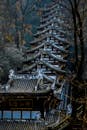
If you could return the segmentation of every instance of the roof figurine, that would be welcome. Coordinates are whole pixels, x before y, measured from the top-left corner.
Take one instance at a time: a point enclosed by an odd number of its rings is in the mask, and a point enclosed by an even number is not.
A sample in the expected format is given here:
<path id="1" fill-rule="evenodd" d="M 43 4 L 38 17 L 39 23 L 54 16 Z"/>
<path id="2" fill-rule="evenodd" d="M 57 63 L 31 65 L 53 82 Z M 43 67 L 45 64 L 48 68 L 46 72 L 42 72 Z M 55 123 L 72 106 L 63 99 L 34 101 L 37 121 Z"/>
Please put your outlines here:
<path id="1" fill-rule="evenodd" d="M 12 79 L 14 77 L 15 73 L 13 69 L 12 68 L 9 72 L 9 79 Z"/>

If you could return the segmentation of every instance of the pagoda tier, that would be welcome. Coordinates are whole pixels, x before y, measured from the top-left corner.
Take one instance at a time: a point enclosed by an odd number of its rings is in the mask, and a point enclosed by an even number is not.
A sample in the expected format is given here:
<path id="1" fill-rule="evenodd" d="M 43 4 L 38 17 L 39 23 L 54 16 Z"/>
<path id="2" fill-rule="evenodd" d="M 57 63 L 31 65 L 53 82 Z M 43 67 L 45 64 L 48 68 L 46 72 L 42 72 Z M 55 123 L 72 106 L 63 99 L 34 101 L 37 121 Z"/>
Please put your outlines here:
<path id="1" fill-rule="evenodd" d="M 59 7 L 58 3 L 53 6 L 49 8 L 46 8 L 46 6 L 43 10 L 43 14 L 41 19 L 40 20 L 41 23 L 47 22 L 48 21 L 54 17 L 54 16 L 58 16 L 60 12 L 59 11 Z M 58 14 L 57 15 L 57 13 L 58 13 Z"/>
<path id="2" fill-rule="evenodd" d="M 36 43 L 38 42 L 35 43 L 34 41 L 33 44 L 32 43 L 31 47 L 33 49 L 27 50 L 26 51 L 27 54 L 31 53 L 32 55 L 33 52 L 37 52 L 41 49 L 44 48 L 42 49 L 47 48 L 49 50 L 53 51 L 53 50 L 57 51 L 57 53 L 61 52 L 62 53 L 67 54 L 68 52 L 69 45 L 67 45 L 61 42 L 58 42 L 58 41 L 54 39 L 56 37 L 52 38 L 52 39 L 48 37 L 48 38 L 45 39 L 47 40 L 41 40 L 43 41 Z"/>
<path id="3" fill-rule="evenodd" d="M 43 23 L 38 27 L 37 28 L 38 31 L 42 31 L 50 27 L 51 26 L 56 26 L 54 27 L 59 28 L 60 31 L 60 29 L 66 31 L 68 29 L 69 31 L 70 27 L 69 28 L 68 23 L 65 23 L 62 18 L 58 18 L 58 16 L 52 15 L 54 16 L 52 20 L 51 18 L 49 21 Z"/>
<path id="4" fill-rule="evenodd" d="M 64 22 L 62 20 L 61 23 L 59 18 L 58 20 L 58 15 L 57 17 L 55 13 L 54 15 L 54 18 L 49 20 L 49 21 L 46 22 L 41 24 L 38 28 L 37 26 L 37 29 L 40 30 L 50 26 L 51 25 L 55 24 L 55 27 L 60 27 L 58 26 Z"/>
<path id="5" fill-rule="evenodd" d="M 44 30 L 40 31 L 38 31 L 35 35 L 34 33 L 34 37 L 40 37 L 38 36 L 48 33 L 52 32 L 50 33 L 56 34 L 62 37 L 64 37 L 66 35 L 65 31 L 62 31 L 62 29 L 58 27 L 52 26 L 47 27 L 49 28 L 44 28 Z"/>
<path id="6" fill-rule="evenodd" d="M 65 38 L 58 37 L 60 36 L 55 34 L 49 33 L 51 34 L 46 33 L 48 34 L 45 34 L 37 38 L 34 38 L 36 39 L 32 41 L 28 44 L 32 45 L 30 44 L 36 44 L 43 41 L 47 39 L 50 39 L 46 41 L 50 42 L 48 41 L 53 41 L 54 43 L 54 41 L 59 43 L 60 44 L 64 45 L 65 47 L 68 43 L 68 46 L 70 44 L 69 41 L 65 40 L 67 39 Z"/>
<path id="7" fill-rule="evenodd" d="M 56 13 L 57 13 L 58 9 L 59 8 L 55 8 L 49 12 L 45 13 L 43 13 L 42 18 L 46 18 Z"/>
<path id="8" fill-rule="evenodd" d="M 27 65 L 28 66 L 23 68 L 23 70 L 19 72 L 24 73 L 25 71 L 26 73 L 34 73 L 37 69 L 40 69 L 43 70 L 43 72 L 50 75 L 53 75 L 53 74 L 55 75 L 57 73 L 66 75 L 70 73 L 66 71 L 63 69 L 65 66 L 64 65 L 60 65 L 60 66 L 59 65 L 56 65 L 58 62 L 56 64 L 49 63 L 52 62 L 50 61 L 50 62 L 47 62 L 47 60 L 40 60 L 40 61 L 38 61 L 37 63 L 32 63 L 31 65 Z M 53 61 L 52 61 L 53 62 Z"/>
<path id="9" fill-rule="evenodd" d="M 53 14 L 55 15 L 52 15 L 46 18 L 41 18 L 40 21 L 41 24 L 45 24 L 55 18 L 58 18 L 58 14 Z"/>
<path id="10" fill-rule="evenodd" d="M 48 55 L 54 59 L 54 61 L 57 60 L 58 62 L 65 63 L 67 62 L 66 57 L 67 59 L 67 53 L 66 55 L 59 53 L 58 52 L 58 56 L 57 54 L 56 56 L 54 52 L 50 52 L 48 48 L 48 50 L 42 50 L 43 52 L 41 53 L 39 52 L 32 55 L 33 54 L 28 55 L 28 57 L 26 57 L 25 61 L 24 59 L 24 63 L 29 63 L 27 62 L 31 63 L 29 62 L 34 60 L 35 62 L 35 60 L 38 61 L 36 59 L 40 60 L 40 58 L 42 54 L 43 53 L 45 53 L 45 56 L 48 57 L 46 55 Z M 47 59 L 50 60 L 50 58 Z"/>
<path id="11" fill-rule="evenodd" d="M 58 7 L 58 2 L 54 2 L 52 3 L 48 6 L 43 8 L 43 13 L 45 13 L 49 12 L 54 9 Z"/>
<path id="12" fill-rule="evenodd" d="M 60 62 L 64 63 L 65 62 L 68 55 L 68 51 L 67 49 L 66 51 L 67 47 L 63 48 L 65 47 L 52 43 L 52 44 L 48 42 L 43 44 L 41 45 L 43 46 L 38 46 L 28 51 L 26 51 L 26 59 L 24 61 L 25 63 L 29 62 L 29 64 L 31 60 L 32 62 L 35 61 L 33 62 L 37 61 L 37 58 L 39 61 L 42 53 L 41 52 L 42 49 L 42 52 L 46 52 L 47 54 L 48 55 L 53 57 L 55 62 L 55 59 Z M 50 60 L 50 58 L 47 59 Z"/>

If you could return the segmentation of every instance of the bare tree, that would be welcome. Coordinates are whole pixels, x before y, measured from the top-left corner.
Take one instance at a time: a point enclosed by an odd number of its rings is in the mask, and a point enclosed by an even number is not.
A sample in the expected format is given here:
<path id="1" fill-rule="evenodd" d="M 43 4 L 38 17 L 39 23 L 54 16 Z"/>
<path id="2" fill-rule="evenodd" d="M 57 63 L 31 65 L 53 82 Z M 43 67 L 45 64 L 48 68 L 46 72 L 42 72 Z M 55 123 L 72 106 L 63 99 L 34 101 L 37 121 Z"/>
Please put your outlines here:
<path id="1" fill-rule="evenodd" d="M 77 74 L 78 72 L 77 77 L 80 79 L 82 79 L 83 68 L 85 55 L 84 54 L 84 26 L 83 28 L 84 20 L 87 18 L 85 17 L 86 11 L 85 12 L 87 5 L 87 1 L 85 0 L 81 1 L 83 0 L 61 0 L 61 1 L 60 5 L 65 9 L 66 9 L 71 16 L 72 16 L 72 20 L 70 20 L 74 22 L 72 22 L 73 28 L 72 32 L 74 33 L 74 39 L 75 55 L 75 63 L 77 70 Z M 80 53 L 80 57 L 81 57 L 79 60 L 79 51 Z M 80 48 L 80 51 L 77 49 Z"/>
<path id="2" fill-rule="evenodd" d="M 21 41 L 20 40 L 21 44 L 22 45 L 23 45 L 24 39 L 24 34 L 26 30 L 25 26 L 26 28 L 25 21 L 26 16 L 28 16 L 28 14 L 32 12 L 35 7 L 34 8 L 34 3 L 33 1 L 31 5 L 29 0 L 17 0 L 15 4 L 16 6 L 16 15 L 17 13 L 16 18 L 16 22 L 18 20 L 20 23 L 21 27 L 20 31 L 21 30 L 19 33 Z"/>

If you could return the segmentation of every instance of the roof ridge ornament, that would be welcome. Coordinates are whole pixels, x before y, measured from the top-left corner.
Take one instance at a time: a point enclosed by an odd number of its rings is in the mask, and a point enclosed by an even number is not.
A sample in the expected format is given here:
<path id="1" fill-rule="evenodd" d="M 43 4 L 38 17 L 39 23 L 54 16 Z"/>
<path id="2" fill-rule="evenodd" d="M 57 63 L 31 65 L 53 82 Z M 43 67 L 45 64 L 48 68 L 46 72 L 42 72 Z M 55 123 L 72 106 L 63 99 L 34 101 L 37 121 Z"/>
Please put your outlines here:
<path id="1" fill-rule="evenodd" d="M 56 78 L 55 76 L 52 86 L 51 84 L 51 89 L 54 90 L 55 90 Z"/>
<path id="2" fill-rule="evenodd" d="M 9 72 L 9 79 L 13 79 L 13 78 L 15 75 L 15 71 L 12 69 L 10 69 Z"/>
<path id="3" fill-rule="evenodd" d="M 40 59 L 42 62 L 43 58 L 42 52 L 41 50 L 41 55 Z"/>
<path id="4" fill-rule="evenodd" d="M 38 86 L 42 84 L 43 84 L 43 74 L 41 69 L 38 69 L 37 72 L 37 76 L 38 80 L 36 86 L 35 87 L 35 91 L 39 90 L 38 89 Z"/>

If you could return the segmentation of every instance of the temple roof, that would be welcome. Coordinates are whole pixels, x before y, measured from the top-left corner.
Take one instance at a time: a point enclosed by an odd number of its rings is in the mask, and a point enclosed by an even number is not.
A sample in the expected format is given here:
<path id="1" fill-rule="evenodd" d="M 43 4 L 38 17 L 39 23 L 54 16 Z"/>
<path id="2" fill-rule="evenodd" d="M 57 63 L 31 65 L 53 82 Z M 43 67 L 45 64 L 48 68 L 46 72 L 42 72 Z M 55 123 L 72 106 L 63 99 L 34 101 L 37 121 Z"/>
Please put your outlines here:
<path id="1" fill-rule="evenodd" d="M 43 79 L 43 83 L 38 85 L 38 79 L 39 79 L 38 75 L 37 75 L 33 77 L 30 76 L 30 78 L 24 77 L 27 75 L 23 75 L 19 74 L 21 75 L 16 78 L 11 79 L 8 83 L 8 85 L 7 83 L 4 87 L 4 89 L 0 88 L 0 93 L 43 93 L 50 90 L 51 88 L 51 82 L 49 85 L 48 81 L 46 85 L 46 82 L 48 80 L 45 80 L 45 84 Z M 35 90 L 35 88 L 37 85 L 37 90 Z"/>
<path id="2" fill-rule="evenodd" d="M 30 92 L 34 91 L 34 88 L 37 83 L 37 80 L 33 79 L 29 80 L 25 79 L 17 79 L 13 80 L 12 88 L 11 86 L 10 89 L 7 91 L 11 92 L 15 92 L 13 93 L 18 92 Z"/>

